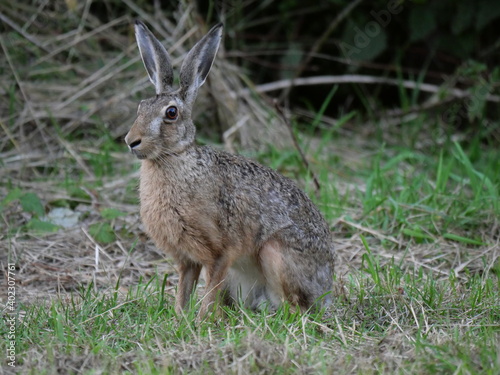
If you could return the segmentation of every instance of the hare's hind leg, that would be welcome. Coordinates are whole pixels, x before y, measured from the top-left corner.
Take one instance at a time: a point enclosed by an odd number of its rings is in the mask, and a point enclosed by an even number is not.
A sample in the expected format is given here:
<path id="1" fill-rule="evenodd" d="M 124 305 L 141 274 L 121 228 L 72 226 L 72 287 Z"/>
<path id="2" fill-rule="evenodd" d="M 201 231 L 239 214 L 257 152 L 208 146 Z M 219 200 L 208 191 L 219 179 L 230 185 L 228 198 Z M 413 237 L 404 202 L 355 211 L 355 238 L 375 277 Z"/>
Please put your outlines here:
<path id="1" fill-rule="evenodd" d="M 284 301 L 288 301 L 291 305 L 299 308 L 303 312 L 314 306 L 321 305 L 320 297 L 331 289 L 331 276 L 329 272 L 329 266 L 320 263 L 309 255 L 287 247 L 281 244 L 281 242 L 273 240 L 266 243 L 262 248 L 260 254 L 261 265 L 267 284 L 267 289 L 271 304 L 275 306 Z"/>
<path id="2" fill-rule="evenodd" d="M 179 281 L 178 288 L 176 296 L 176 302 L 175 309 L 177 314 L 181 314 L 186 307 L 189 302 L 190 296 L 198 280 L 201 270 L 202 266 L 199 264 L 187 260 L 185 261 L 181 261 L 178 266 L 179 277 Z"/>
<path id="3" fill-rule="evenodd" d="M 259 258 L 260 264 L 265 280 L 268 299 L 272 308 L 277 308 L 283 301 L 287 300 L 283 287 L 283 276 L 284 264 L 282 254 L 282 245 L 277 241 L 269 241 L 264 244 L 259 253 Z"/>

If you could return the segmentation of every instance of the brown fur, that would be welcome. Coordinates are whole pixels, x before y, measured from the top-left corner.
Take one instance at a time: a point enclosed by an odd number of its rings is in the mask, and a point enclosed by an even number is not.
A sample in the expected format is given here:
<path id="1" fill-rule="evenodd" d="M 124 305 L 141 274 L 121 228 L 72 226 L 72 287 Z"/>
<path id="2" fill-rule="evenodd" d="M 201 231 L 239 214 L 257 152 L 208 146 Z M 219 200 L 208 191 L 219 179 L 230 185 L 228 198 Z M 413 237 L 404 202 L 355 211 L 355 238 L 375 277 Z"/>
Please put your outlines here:
<path id="1" fill-rule="evenodd" d="M 288 301 L 305 311 L 316 303 L 320 297 L 331 290 L 334 261 L 334 251 L 327 224 L 310 200 L 293 182 L 274 171 L 245 158 L 205 147 L 197 147 L 194 141 L 195 129 L 191 119 L 191 108 L 198 89 L 205 79 L 215 56 L 221 36 L 221 26 L 216 26 L 191 50 L 181 68 L 181 88 L 175 92 L 167 83 L 171 81 L 171 67 L 162 67 L 170 61 L 163 47 L 142 23 L 136 23 L 136 34 L 145 66 L 158 93 L 156 97 L 141 102 L 136 120 L 125 139 L 133 153 L 142 160 L 140 184 L 141 216 L 147 231 L 158 247 L 169 253 L 177 261 L 180 278 L 176 300 L 176 310 L 180 313 L 186 306 L 203 266 L 205 270 L 206 288 L 200 311 L 202 317 L 212 308 L 222 290 L 234 300 L 241 299 L 249 307 L 256 308 L 265 303 L 274 309 L 283 301 Z M 178 118 L 169 119 L 164 111 L 172 105 L 178 110 Z"/>

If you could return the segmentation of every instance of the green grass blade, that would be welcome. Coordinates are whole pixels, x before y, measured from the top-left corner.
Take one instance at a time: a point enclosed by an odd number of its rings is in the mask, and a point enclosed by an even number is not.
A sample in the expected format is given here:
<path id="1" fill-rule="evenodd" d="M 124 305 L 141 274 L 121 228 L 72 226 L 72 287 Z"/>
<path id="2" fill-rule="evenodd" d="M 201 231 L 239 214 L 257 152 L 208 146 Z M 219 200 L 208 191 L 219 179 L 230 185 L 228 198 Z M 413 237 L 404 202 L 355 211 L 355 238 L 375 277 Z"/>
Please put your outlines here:
<path id="1" fill-rule="evenodd" d="M 451 233 L 445 233 L 441 236 L 444 238 L 463 243 L 480 246 L 485 245 L 486 245 L 484 242 L 465 237 Z"/>

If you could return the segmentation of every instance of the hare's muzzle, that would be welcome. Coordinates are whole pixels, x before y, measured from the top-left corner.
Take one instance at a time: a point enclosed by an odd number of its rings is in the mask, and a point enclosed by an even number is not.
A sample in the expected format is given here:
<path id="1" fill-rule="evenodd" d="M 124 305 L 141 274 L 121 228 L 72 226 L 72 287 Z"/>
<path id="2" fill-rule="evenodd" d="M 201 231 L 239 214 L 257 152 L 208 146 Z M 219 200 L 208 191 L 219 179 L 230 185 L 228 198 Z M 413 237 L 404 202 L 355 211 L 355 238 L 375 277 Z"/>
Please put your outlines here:
<path id="1" fill-rule="evenodd" d="M 125 142 L 128 146 L 130 151 L 140 159 L 144 158 L 144 157 L 140 151 L 140 147 L 143 140 L 139 137 L 134 137 L 130 132 L 126 135 L 125 140 Z"/>
<path id="2" fill-rule="evenodd" d="M 139 139 L 134 141 L 133 141 L 130 143 L 128 145 L 131 151 L 132 151 L 141 144 L 141 140 Z"/>

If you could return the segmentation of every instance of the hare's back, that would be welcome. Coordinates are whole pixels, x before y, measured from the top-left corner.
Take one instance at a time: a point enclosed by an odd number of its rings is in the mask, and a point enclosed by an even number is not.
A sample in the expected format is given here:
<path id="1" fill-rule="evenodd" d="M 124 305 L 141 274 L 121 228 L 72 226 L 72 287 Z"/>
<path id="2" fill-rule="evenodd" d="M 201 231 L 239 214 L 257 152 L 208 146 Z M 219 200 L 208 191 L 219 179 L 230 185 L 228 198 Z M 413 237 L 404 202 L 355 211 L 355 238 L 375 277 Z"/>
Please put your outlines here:
<path id="1" fill-rule="evenodd" d="M 224 210 L 229 210 L 236 220 L 241 219 L 245 221 L 249 219 L 259 222 L 259 231 L 263 238 L 270 236 L 279 231 L 289 232 L 297 240 L 305 242 L 330 242 L 330 234 L 328 226 L 320 212 L 307 195 L 290 179 L 283 176 L 274 170 L 242 156 L 214 150 L 208 147 L 204 148 L 204 152 L 211 154 L 210 158 L 219 184 L 219 202 Z"/>

